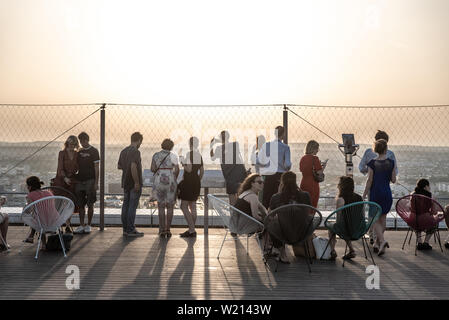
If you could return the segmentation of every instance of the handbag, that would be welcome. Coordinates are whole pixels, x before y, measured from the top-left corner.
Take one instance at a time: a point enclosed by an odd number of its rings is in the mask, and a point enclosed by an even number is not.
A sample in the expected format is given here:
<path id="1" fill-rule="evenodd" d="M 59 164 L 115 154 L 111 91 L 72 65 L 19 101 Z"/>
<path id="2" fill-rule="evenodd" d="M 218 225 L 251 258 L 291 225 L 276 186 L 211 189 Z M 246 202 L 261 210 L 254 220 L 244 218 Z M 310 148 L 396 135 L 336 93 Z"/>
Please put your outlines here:
<path id="1" fill-rule="evenodd" d="M 330 259 L 331 257 L 331 249 L 327 242 L 330 241 L 326 238 L 318 236 L 312 240 L 313 244 L 316 254 L 317 259 L 321 258 L 321 257 L 326 260 Z M 326 251 L 324 251 L 325 249 L 326 247 Z"/>
<path id="2" fill-rule="evenodd" d="M 316 171 L 314 165 L 313 167 L 313 171 L 312 169 L 314 180 L 319 183 L 324 181 L 325 177 L 325 176 L 324 172 L 319 173 Z"/>
<path id="3" fill-rule="evenodd" d="M 51 251 L 62 251 L 59 235 L 55 234 L 53 235 L 49 235 L 47 238 L 46 246 L 46 250 Z M 71 242 L 73 238 L 73 236 L 74 235 L 65 233 L 66 234 L 62 234 L 62 238 L 64 243 L 65 251 L 69 251 L 71 247 Z"/>

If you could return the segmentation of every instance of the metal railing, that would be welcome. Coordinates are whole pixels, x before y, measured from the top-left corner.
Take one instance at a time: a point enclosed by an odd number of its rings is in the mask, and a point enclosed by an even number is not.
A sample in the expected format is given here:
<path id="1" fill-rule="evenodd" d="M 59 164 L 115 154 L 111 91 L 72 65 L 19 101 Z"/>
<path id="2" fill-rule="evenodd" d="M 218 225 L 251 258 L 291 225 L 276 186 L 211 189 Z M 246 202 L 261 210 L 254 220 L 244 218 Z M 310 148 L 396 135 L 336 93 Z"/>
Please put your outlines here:
<path id="1" fill-rule="evenodd" d="M 449 105 L 425 106 L 370 106 L 366 107 L 298 105 L 289 104 L 208 106 L 194 105 L 185 106 L 173 105 L 138 105 L 94 103 L 90 104 L 38 105 L 0 105 L 2 116 L 0 120 L 0 194 L 25 192 L 24 183 L 26 176 L 37 175 L 46 183 L 56 174 L 57 153 L 62 147 L 62 142 L 69 135 L 77 135 L 82 131 L 88 132 L 92 144 L 101 152 L 100 199 L 101 229 L 104 225 L 104 198 L 119 192 L 120 173 L 116 168 L 119 153 L 129 142 L 130 134 L 139 130 L 145 138 L 141 148 L 143 167 L 150 168 L 152 154 L 159 150 L 163 138 L 171 138 L 175 143 L 175 151 L 182 154 L 187 151 L 188 138 L 195 135 L 199 138 L 206 169 L 218 169 L 220 164 L 209 160 L 209 140 L 225 129 L 231 133 L 231 140 L 239 141 L 246 166 L 251 166 L 251 155 L 256 143 L 256 137 L 262 135 L 268 140 L 272 139 L 275 126 L 283 124 L 287 131 L 286 140 L 290 145 L 293 165 L 292 169 L 300 178 L 299 164 L 306 142 L 313 139 L 321 143 L 319 156 L 322 160 L 329 158 L 325 182 L 321 184 L 322 199 L 331 199 L 335 191 L 339 176 L 345 174 L 345 161 L 337 147 L 342 133 L 355 133 L 356 143 L 361 145 L 361 153 L 372 144 L 377 129 L 385 129 L 390 136 L 390 148 L 395 152 L 398 163 L 400 185 L 392 185 L 395 199 L 409 193 L 419 177 L 426 177 L 431 181 L 432 190 L 437 198 L 445 199 L 449 198 L 449 162 Z M 357 169 L 359 158 L 354 158 L 354 179 L 357 187 L 364 186 L 365 178 Z"/>

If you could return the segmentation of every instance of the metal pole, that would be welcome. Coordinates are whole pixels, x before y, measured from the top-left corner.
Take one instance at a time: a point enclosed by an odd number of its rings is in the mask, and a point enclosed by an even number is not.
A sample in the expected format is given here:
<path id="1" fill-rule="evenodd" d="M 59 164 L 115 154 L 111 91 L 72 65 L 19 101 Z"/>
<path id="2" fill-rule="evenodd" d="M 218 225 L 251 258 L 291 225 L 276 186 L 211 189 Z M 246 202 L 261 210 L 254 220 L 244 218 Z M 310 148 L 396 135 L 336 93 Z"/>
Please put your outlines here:
<path id="1" fill-rule="evenodd" d="M 284 136 L 283 142 L 286 144 L 288 144 L 288 110 L 286 105 L 284 104 L 283 118 Z"/>
<path id="2" fill-rule="evenodd" d="M 204 222 L 203 220 L 204 228 L 204 234 L 207 235 L 208 233 L 208 218 L 209 206 L 208 199 L 209 189 L 210 188 L 206 187 L 204 189 Z"/>
<path id="3" fill-rule="evenodd" d="M 104 231 L 104 211 L 105 205 L 104 201 L 105 191 L 105 112 L 106 104 L 103 104 L 101 108 L 100 115 L 100 172 L 100 231 Z"/>

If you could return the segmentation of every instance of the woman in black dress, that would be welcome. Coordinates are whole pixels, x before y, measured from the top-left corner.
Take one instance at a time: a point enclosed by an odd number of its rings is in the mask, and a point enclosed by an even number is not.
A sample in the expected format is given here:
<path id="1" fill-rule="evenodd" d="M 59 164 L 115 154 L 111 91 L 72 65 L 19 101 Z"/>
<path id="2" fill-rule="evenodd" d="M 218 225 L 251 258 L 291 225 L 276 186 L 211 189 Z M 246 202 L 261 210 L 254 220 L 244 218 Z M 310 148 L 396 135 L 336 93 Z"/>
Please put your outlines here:
<path id="1" fill-rule="evenodd" d="M 199 140 L 195 137 L 191 137 L 189 140 L 190 151 L 186 154 L 185 158 L 181 159 L 181 162 L 184 168 L 184 174 L 183 179 L 178 186 L 179 192 L 179 197 L 181 200 L 181 208 L 190 229 L 179 235 L 182 237 L 196 237 L 195 225 L 197 216 L 196 202 L 200 194 L 201 182 L 204 173 L 203 158 L 198 150 Z"/>

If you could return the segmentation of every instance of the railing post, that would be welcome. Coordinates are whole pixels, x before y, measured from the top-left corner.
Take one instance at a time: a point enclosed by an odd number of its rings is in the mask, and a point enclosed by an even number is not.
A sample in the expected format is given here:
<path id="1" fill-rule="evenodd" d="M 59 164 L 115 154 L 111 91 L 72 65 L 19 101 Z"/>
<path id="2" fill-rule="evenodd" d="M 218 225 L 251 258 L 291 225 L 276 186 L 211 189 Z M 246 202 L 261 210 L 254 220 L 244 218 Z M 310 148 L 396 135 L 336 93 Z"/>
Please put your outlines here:
<path id="1" fill-rule="evenodd" d="M 209 188 L 205 186 L 204 191 L 204 213 L 203 222 L 204 234 L 208 236 L 209 221 L 208 217 L 209 209 L 208 196 L 209 192 Z"/>
<path id="2" fill-rule="evenodd" d="M 106 104 L 103 104 L 101 108 L 100 115 L 100 231 L 104 231 L 104 211 L 105 207 L 104 203 L 105 189 L 105 112 Z"/>
<path id="3" fill-rule="evenodd" d="M 286 144 L 288 144 L 288 110 L 286 105 L 284 103 L 283 118 L 284 136 L 283 142 Z"/>

